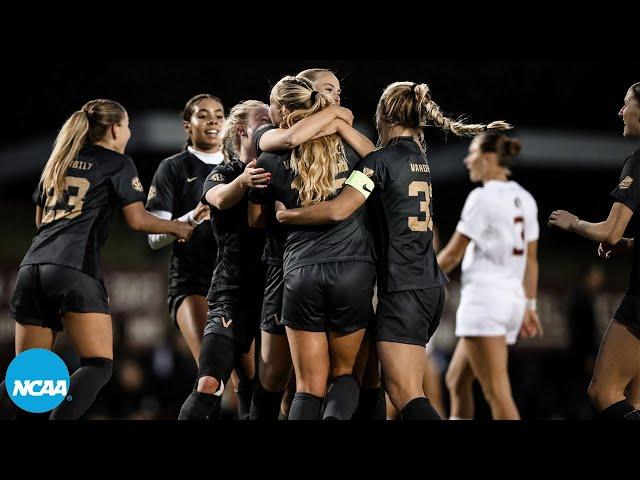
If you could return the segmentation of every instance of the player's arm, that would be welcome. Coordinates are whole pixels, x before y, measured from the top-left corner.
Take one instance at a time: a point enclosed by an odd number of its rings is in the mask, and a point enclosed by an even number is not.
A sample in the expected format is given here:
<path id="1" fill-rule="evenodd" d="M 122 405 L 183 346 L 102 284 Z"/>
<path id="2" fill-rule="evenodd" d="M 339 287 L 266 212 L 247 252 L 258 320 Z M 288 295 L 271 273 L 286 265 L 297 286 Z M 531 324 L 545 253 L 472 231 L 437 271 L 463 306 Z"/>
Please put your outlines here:
<path id="1" fill-rule="evenodd" d="M 39 228 L 42 220 L 42 216 L 43 210 L 41 206 L 37 205 L 36 204 L 35 223 L 37 228 Z"/>
<path id="2" fill-rule="evenodd" d="M 616 244 L 612 245 L 605 243 L 600 242 L 598 249 L 598 256 L 602 258 L 608 259 L 614 254 L 624 254 L 631 253 L 634 248 L 634 238 L 623 238 Z"/>
<path id="3" fill-rule="evenodd" d="M 176 219 L 178 221 L 187 222 L 195 228 L 204 221 L 209 219 L 210 212 L 209 207 L 198 202 L 197 206 L 192 210 L 181 216 Z M 169 245 L 175 241 L 176 237 L 168 233 L 162 233 L 158 234 L 150 233 L 148 236 L 148 243 L 152 249 L 157 250 Z M 165 211 L 149 210 L 150 213 L 159 218 L 167 220 L 171 220 L 172 216 L 170 212 Z"/>
<path id="4" fill-rule="evenodd" d="M 185 222 L 167 220 L 161 219 L 150 213 L 145 209 L 142 201 L 137 201 L 124 206 L 122 210 L 127 224 L 134 230 L 149 233 L 169 233 L 181 240 L 188 240 L 191 236 L 193 228 L 189 223 Z"/>
<path id="5" fill-rule="evenodd" d="M 434 221 L 432 233 L 433 231 L 432 243 L 434 251 L 437 255 L 440 252 L 441 248 L 441 240 L 439 230 L 435 222 Z"/>
<path id="6" fill-rule="evenodd" d="M 345 141 L 352 147 L 361 158 L 364 157 L 376 149 L 374 145 L 367 137 L 363 135 L 346 122 L 341 119 L 337 119 L 336 121 L 337 132 L 342 138 Z"/>
<path id="7" fill-rule="evenodd" d="M 350 110 L 336 105 L 332 105 L 322 110 L 301 120 L 289 128 L 280 128 L 269 130 L 262 135 L 259 141 L 259 148 L 263 151 L 273 151 L 291 149 L 307 141 L 322 135 L 318 135 L 322 130 L 328 128 L 330 124 L 334 119 L 338 118 L 343 120 L 350 125 L 353 121 L 353 115 Z"/>
<path id="8" fill-rule="evenodd" d="M 530 299 L 534 299 L 537 297 L 538 275 L 538 270 L 537 247 L 538 241 L 532 241 L 527 243 L 527 260 L 523 285 L 524 287 L 526 298 Z"/>
<path id="9" fill-rule="evenodd" d="M 248 206 L 248 223 L 250 227 L 257 228 L 266 228 L 267 222 L 266 214 L 266 210 L 262 204 L 257 204 L 249 201 Z"/>
<path id="10" fill-rule="evenodd" d="M 523 285 L 526 298 L 526 306 L 524 320 L 520 331 L 520 335 L 525 338 L 538 336 L 543 337 L 543 329 L 537 314 L 537 307 L 536 303 L 538 282 L 538 271 L 539 273 L 537 254 L 537 240 L 528 242 L 527 247 L 527 260 L 524 277 Z"/>
<path id="11" fill-rule="evenodd" d="M 611 245 L 615 245 L 622 240 L 625 229 L 633 214 L 631 208 L 619 202 L 614 202 L 608 217 L 604 222 L 592 223 L 582 220 L 569 212 L 562 210 L 557 210 L 551 213 L 548 223 L 549 226 L 555 226 L 563 230 L 570 231 L 590 240 Z"/>
<path id="12" fill-rule="evenodd" d="M 242 174 L 241 174 L 232 181 L 228 183 L 221 183 L 209 189 L 205 196 L 206 201 L 211 205 L 221 210 L 229 209 L 241 200 L 246 192 L 251 188 L 266 188 L 271 176 L 270 172 L 265 172 L 264 168 L 255 168 L 256 162 L 255 159 L 248 163 Z"/>
<path id="13" fill-rule="evenodd" d="M 458 266 L 462 260 L 466 249 L 471 239 L 458 231 L 455 231 L 453 235 L 445 247 L 437 255 L 437 260 L 440 267 L 447 274 Z"/>
<path id="14" fill-rule="evenodd" d="M 282 205 L 278 206 L 276 216 L 279 222 L 285 224 L 308 225 L 318 225 L 341 221 L 347 218 L 363 205 L 375 186 L 374 182 L 362 172 L 355 169 L 345 183 L 345 187 L 336 198 L 313 205 L 294 209 L 287 209 Z"/>

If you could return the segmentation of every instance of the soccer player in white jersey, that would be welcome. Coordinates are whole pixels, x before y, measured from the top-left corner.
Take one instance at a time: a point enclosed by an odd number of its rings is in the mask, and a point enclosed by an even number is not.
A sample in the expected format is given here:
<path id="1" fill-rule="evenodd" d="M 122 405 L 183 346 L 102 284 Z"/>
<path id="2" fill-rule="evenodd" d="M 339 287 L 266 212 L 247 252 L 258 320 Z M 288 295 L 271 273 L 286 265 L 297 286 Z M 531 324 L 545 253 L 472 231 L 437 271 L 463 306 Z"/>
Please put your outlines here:
<path id="1" fill-rule="evenodd" d="M 473 382 L 478 378 L 494 419 L 519 419 L 519 413 L 512 396 L 507 367 L 507 346 L 515 343 L 519 332 L 524 338 L 543 334 L 536 310 L 536 297 L 538 277 L 537 246 L 539 231 L 536 202 L 530 193 L 509 178 L 511 161 L 522 149 L 518 140 L 496 132 L 489 131 L 474 138 L 464 162 L 472 182 L 482 182 L 482 186 L 473 190 L 467 198 L 454 234 L 437 258 L 442 270 L 448 273 L 462 261 L 462 284 L 460 304 L 456 316 L 456 335 L 459 339 L 446 375 L 446 382 L 451 402 L 450 419 L 472 419 L 474 415 Z"/>

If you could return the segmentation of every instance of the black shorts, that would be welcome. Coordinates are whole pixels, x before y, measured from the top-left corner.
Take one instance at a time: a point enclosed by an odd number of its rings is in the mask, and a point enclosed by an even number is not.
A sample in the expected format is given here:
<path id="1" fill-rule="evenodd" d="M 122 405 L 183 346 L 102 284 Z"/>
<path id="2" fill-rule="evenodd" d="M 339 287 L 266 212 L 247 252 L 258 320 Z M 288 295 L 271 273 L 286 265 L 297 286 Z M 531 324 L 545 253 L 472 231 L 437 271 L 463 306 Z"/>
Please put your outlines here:
<path id="1" fill-rule="evenodd" d="M 286 334 L 284 325 L 281 323 L 282 317 L 283 291 L 284 287 L 283 272 L 282 266 L 272 265 L 267 265 L 265 286 L 260 327 L 261 330 L 271 334 L 282 335 Z"/>
<path id="2" fill-rule="evenodd" d="M 60 331 L 64 329 L 61 320 L 62 315 L 68 312 L 81 313 L 110 313 L 106 288 L 102 282 L 87 274 L 72 268 L 50 264 L 26 265 L 19 269 L 15 290 L 10 304 L 10 317 L 21 324 L 34 325 Z"/>
<path id="3" fill-rule="evenodd" d="M 625 296 L 620 305 L 614 314 L 613 319 L 626 327 L 634 336 L 640 340 L 640 297 Z"/>
<path id="4" fill-rule="evenodd" d="M 372 313 L 372 300 L 375 277 L 375 268 L 373 264 L 361 261 L 346 261 L 302 266 L 291 271 L 284 277 L 283 316 L 282 323 L 290 328 L 313 332 L 332 331 L 342 333 L 350 333 L 367 327 Z"/>
<path id="5" fill-rule="evenodd" d="M 259 330 L 260 315 L 261 307 L 259 299 L 251 298 L 240 293 L 236 295 L 221 295 L 209 300 L 207 321 L 204 332 L 205 336 L 213 333 L 233 339 L 241 353 L 247 353 Z"/>
<path id="6" fill-rule="evenodd" d="M 445 291 L 443 286 L 433 288 L 385 293 L 379 293 L 375 327 L 375 340 L 420 345 L 425 346 L 438 327 L 445 302 Z"/>
<path id="7" fill-rule="evenodd" d="M 179 308 L 181 304 L 187 297 L 196 295 L 206 297 L 208 292 L 205 289 L 205 291 L 189 293 L 181 293 L 174 295 L 169 295 L 167 301 L 169 312 L 170 317 L 175 327 L 179 329 L 177 321 L 177 313 Z"/>

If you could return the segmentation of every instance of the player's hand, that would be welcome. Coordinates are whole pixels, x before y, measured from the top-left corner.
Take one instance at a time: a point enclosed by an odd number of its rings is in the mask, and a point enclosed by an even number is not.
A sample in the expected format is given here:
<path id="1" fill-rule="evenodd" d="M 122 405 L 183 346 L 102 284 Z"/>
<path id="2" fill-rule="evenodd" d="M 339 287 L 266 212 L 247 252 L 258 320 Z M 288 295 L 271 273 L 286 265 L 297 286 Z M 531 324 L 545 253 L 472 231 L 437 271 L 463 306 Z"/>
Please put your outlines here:
<path id="1" fill-rule="evenodd" d="M 282 202 L 278 201 L 275 202 L 275 207 L 276 219 L 281 223 L 287 223 L 288 217 L 288 212 L 286 207 Z"/>
<path id="2" fill-rule="evenodd" d="M 190 239 L 194 228 L 189 222 L 185 222 L 174 220 L 174 230 L 173 235 L 177 237 L 179 243 L 184 243 Z"/>
<path id="3" fill-rule="evenodd" d="M 344 121 L 340 119 L 334 119 L 326 126 L 315 135 L 312 139 L 318 138 L 330 135 L 335 134 L 338 132 L 338 128 L 339 122 L 340 122 Z"/>
<path id="4" fill-rule="evenodd" d="M 519 334 L 521 338 L 532 338 L 538 336 L 543 337 L 544 332 L 536 310 L 526 309 L 524 318 Z"/>
<path id="5" fill-rule="evenodd" d="M 598 249 L 598 255 L 600 258 L 609 259 L 614 254 L 618 254 L 626 252 L 627 248 L 627 240 L 623 238 L 616 245 L 612 245 L 605 243 L 600 243 Z"/>
<path id="6" fill-rule="evenodd" d="M 262 168 L 254 168 L 258 160 L 255 159 L 248 163 L 244 171 L 241 175 L 241 182 L 244 187 L 262 189 L 267 188 L 267 185 L 271 178 L 271 173 L 267 172 Z"/>
<path id="7" fill-rule="evenodd" d="M 336 117 L 339 119 L 343 120 L 351 126 L 353 125 L 354 116 L 350 109 L 335 105 L 331 107 L 334 108 L 336 112 Z"/>
<path id="8" fill-rule="evenodd" d="M 557 210 L 552 212 L 549 218 L 548 227 L 555 226 L 563 230 L 569 231 L 578 219 L 578 217 L 574 215 L 569 212 L 562 210 Z"/>
<path id="9" fill-rule="evenodd" d="M 195 222 L 199 223 L 202 221 L 210 219 L 210 210 L 208 205 L 205 205 L 202 203 L 200 201 L 194 210 L 193 214 L 193 218 Z"/>

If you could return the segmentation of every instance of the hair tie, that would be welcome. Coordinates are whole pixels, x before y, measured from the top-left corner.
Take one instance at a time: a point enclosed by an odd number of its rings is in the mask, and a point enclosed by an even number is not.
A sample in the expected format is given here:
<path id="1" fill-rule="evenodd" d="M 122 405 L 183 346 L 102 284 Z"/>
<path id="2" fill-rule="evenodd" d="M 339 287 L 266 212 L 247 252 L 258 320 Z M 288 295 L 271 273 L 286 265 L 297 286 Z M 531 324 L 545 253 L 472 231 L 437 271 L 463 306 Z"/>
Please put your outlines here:
<path id="1" fill-rule="evenodd" d="M 412 93 L 415 94 L 415 91 L 418 85 L 419 84 L 413 83 L 411 87 Z"/>
<path id="2" fill-rule="evenodd" d="M 315 104 L 316 99 L 319 92 L 318 92 L 314 90 L 314 91 L 311 92 L 311 101 L 312 105 Z"/>

